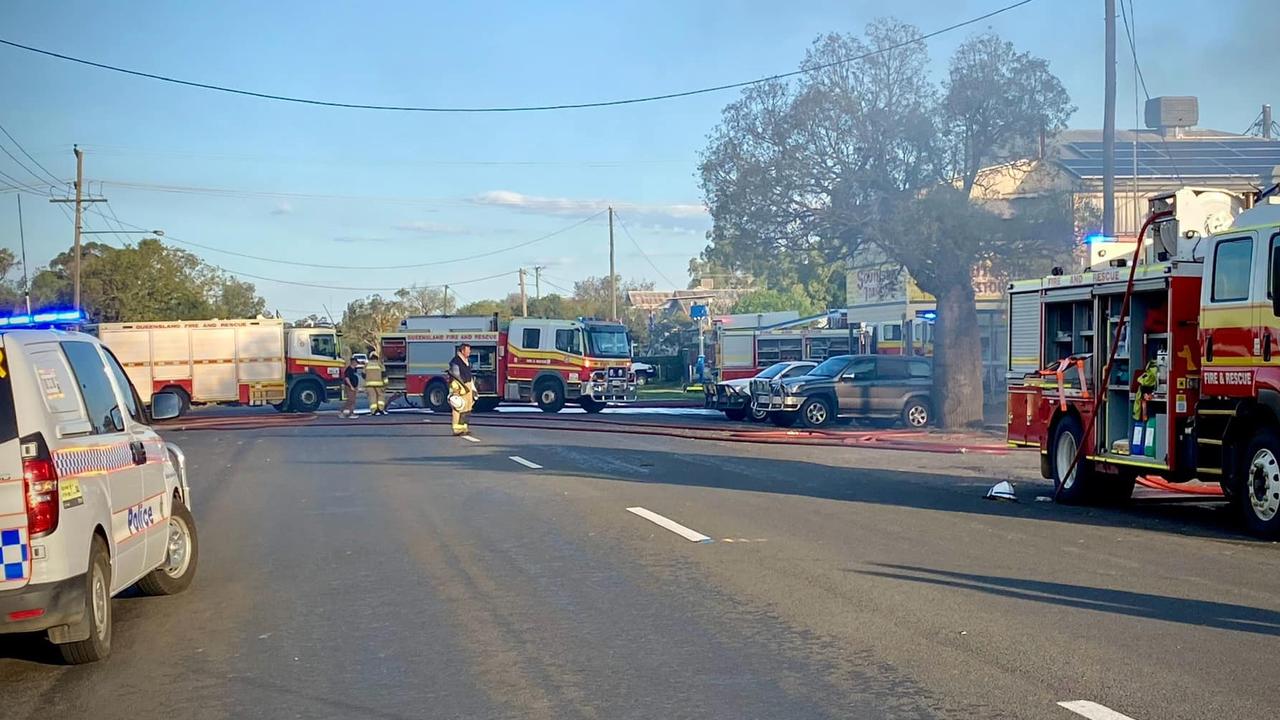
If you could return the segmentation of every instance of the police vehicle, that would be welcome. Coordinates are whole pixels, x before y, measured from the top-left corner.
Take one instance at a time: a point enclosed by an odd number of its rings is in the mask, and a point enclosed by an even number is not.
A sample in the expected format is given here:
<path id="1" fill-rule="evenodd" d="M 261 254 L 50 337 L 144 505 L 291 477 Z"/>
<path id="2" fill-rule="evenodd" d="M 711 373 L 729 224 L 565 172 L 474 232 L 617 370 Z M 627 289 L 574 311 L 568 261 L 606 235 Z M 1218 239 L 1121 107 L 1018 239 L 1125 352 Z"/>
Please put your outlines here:
<path id="1" fill-rule="evenodd" d="M 148 423 L 177 416 L 182 401 L 172 393 L 156 393 L 147 411 L 117 359 L 91 335 L 57 328 L 84 321 L 79 312 L 49 312 L 0 318 L 0 643 L 6 634 L 44 632 L 69 664 L 98 661 L 109 654 L 112 641 L 112 597 L 129 587 L 154 596 L 179 592 L 190 586 L 197 566 L 198 548 L 183 455 L 176 446 L 165 443 Z"/>

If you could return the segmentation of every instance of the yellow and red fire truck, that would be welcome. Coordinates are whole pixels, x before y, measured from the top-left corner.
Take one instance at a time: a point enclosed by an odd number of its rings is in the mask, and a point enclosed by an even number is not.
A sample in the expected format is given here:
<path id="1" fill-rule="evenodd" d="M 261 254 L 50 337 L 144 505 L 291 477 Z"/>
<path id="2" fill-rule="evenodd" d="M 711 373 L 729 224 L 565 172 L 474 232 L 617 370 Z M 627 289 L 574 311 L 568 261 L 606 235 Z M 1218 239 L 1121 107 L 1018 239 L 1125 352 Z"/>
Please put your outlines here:
<path id="1" fill-rule="evenodd" d="M 379 335 L 379 352 L 386 369 L 388 392 L 420 397 L 424 406 L 438 412 L 447 412 L 448 364 L 460 343 L 471 344 L 470 362 L 477 387 L 477 411 L 491 410 L 501 402 L 534 403 L 545 412 L 557 412 L 570 402 L 594 414 L 609 405 L 636 401 L 636 380 L 632 371 L 630 339 L 624 326 L 619 323 L 586 319 L 579 320 L 514 318 L 506 330 L 500 330 L 497 316 L 422 316 L 405 319 L 399 332 Z"/>
<path id="2" fill-rule="evenodd" d="M 1009 294 L 1008 441 L 1040 449 L 1042 475 L 1055 481 L 1055 495 L 1060 501 L 1081 502 L 1127 499 L 1138 476 L 1156 476 L 1168 482 L 1217 482 L 1253 534 L 1280 537 L 1280 292 L 1275 291 L 1280 274 L 1280 188 L 1248 197 L 1211 189 L 1187 188 L 1153 199 L 1138 263 L 1116 258 L 1108 268 L 1011 284 Z"/>
<path id="3" fill-rule="evenodd" d="M 283 320 L 268 318 L 248 319 L 104 323 L 88 327 L 112 351 L 123 366 L 145 404 L 154 392 L 171 391 L 182 399 L 183 413 L 192 404 L 215 404 L 272 405 L 283 411 L 313 412 L 329 397 L 338 398 L 341 386 L 337 334 L 333 327 L 286 327 Z"/>

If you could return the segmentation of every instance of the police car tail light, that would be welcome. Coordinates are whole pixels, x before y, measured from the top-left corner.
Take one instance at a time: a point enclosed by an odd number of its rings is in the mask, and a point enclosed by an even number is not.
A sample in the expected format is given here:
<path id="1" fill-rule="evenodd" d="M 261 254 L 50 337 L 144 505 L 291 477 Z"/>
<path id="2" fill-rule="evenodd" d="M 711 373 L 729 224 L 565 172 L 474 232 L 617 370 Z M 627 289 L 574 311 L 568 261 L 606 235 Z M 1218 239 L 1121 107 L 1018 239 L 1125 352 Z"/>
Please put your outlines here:
<path id="1" fill-rule="evenodd" d="M 29 537 L 49 533 L 55 530 L 59 522 L 60 501 L 56 468 L 50 459 L 31 458 L 23 461 L 23 473 L 25 489 Z"/>

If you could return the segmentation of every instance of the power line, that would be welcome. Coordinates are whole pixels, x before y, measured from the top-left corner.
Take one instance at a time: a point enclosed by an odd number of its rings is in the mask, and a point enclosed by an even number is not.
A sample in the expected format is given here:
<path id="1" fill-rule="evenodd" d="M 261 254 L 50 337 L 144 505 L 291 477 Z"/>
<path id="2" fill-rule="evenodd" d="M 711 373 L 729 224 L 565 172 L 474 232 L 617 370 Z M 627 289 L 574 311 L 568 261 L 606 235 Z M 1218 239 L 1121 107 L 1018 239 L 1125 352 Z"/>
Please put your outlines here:
<path id="1" fill-rule="evenodd" d="M 343 291 L 370 292 L 393 292 L 408 288 L 439 288 L 470 284 L 516 275 L 519 271 L 510 271 L 483 277 L 438 284 L 400 286 L 396 287 L 347 287 L 288 280 L 257 275 L 234 270 L 210 264 L 214 267 L 233 276 L 250 278 L 257 280 L 297 286 Z"/>
<path id="2" fill-rule="evenodd" d="M 165 239 L 181 244 L 206 250 L 263 262 L 322 269 L 351 270 L 406 270 L 437 266 L 487 258 L 538 243 L 577 228 L 597 218 L 606 211 L 602 210 L 572 224 L 536 238 L 501 248 L 465 257 L 412 264 L 372 266 L 335 265 L 312 263 L 289 259 L 281 259 L 258 256 L 220 248 L 178 238 L 166 233 Z M 121 222 L 122 226 L 138 230 L 145 230 L 145 228 Z M 90 209 L 106 219 L 100 210 Z"/>
<path id="3" fill-rule="evenodd" d="M 0 170 L 0 177 L 12 184 L 9 188 L 11 190 L 26 191 L 39 196 L 45 196 L 36 188 L 26 184 L 10 175 Z"/>
<path id="4" fill-rule="evenodd" d="M 343 200 L 376 201 L 409 204 L 419 206 L 429 204 L 443 205 L 448 204 L 463 204 L 461 200 L 434 200 L 418 198 L 402 198 L 375 196 L 306 193 L 192 186 L 181 186 L 141 183 L 124 181 L 102 180 L 101 185 L 115 188 L 186 194 L 205 195 L 240 199 L 257 197 L 288 200 L 294 199 Z"/>
<path id="5" fill-rule="evenodd" d="M 52 180 L 55 185 L 62 185 L 63 181 L 59 179 L 56 175 L 51 172 L 37 160 L 27 152 L 23 146 L 5 129 L 3 125 L 0 125 L 0 130 L 19 150 L 26 157 L 46 174 Z M 32 172 L 29 169 L 24 166 L 22 166 L 30 172 Z M 32 173 L 34 177 L 36 173 Z M 14 162 L 17 162 L 16 157 Z"/>
<path id="6" fill-rule="evenodd" d="M 1035 0 L 1021 0 L 976 17 L 863 54 L 826 63 L 813 67 L 750 80 L 696 89 L 655 95 L 604 101 L 521 106 L 468 107 L 385 105 L 332 101 L 247 90 L 177 78 L 115 66 L 38 48 L 3 39 L 0 43 L 18 49 L 70 62 L 119 73 L 200 89 L 291 103 L 349 109 L 436 113 L 500 113 L 567 110 L 621 106 L 669 100 L 747 87 L 846 64 L 919 43 L 936 36 L 978 23 L 1028 4 Z"/>
<path id="7" fill-rule="evenodd" d="M 623 230 L 632 243 L 640 254 L 659 276 L 671 287 L 675 288 L 676 284 L 669 279 L 658 267 L 632 235 L 629 230 L 626 224 L 615 210 L 614 214 Z"/>

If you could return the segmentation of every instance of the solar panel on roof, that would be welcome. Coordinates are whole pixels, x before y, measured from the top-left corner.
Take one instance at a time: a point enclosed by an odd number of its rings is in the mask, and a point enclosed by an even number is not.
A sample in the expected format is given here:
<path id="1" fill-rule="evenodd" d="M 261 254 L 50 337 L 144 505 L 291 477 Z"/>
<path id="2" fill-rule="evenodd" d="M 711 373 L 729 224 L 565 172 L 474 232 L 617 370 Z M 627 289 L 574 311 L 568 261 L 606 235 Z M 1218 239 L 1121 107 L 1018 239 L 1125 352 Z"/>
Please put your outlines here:
<path id="1" fill-rule="evenodd" d="M 1138 141 L 1137 146 L 1138 176 L 1243 176 L 1253 177 L 1270 174 L 1275 165 L 1280 165 L 1280 142 L 1261 140 L 1170 140 L 1153 142 Z M 1064 157 L 1058 161 L 1064 168 L 1080 177 L 1102 176 L 1105 159 L 1104 146 L 1102 142 L 1078 142 L 1066 144 L 1065 149 L 1080 157 Z M 1130 141 L 1116 142 L 1115 155 L 1117 173 L 1121 176 L 1131 175 L 1134 156 L 1134 143 Z"/>

